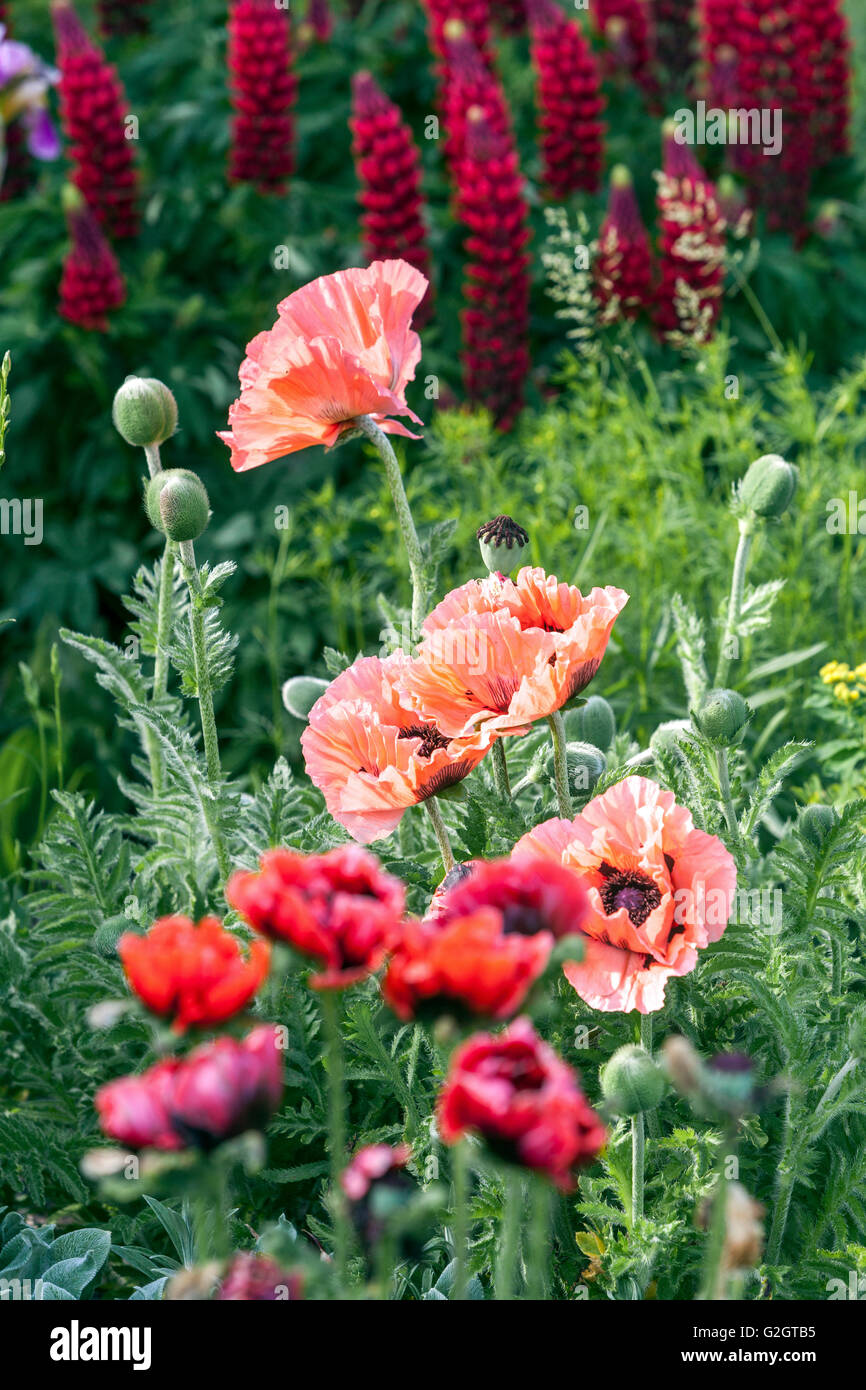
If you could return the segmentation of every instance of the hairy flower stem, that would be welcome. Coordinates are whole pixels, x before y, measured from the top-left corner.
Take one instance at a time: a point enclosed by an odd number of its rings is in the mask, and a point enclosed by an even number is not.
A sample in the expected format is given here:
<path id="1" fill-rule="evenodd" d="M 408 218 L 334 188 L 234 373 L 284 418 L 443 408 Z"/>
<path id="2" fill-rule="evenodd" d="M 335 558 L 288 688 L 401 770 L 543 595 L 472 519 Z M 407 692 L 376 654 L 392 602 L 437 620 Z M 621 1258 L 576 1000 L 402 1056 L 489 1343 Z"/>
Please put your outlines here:
<path id="1" fill-rule="evenodd" d="M 469 1269 L 469 1153 L 466 1141 L 459 1141 L 452 1151 L 453 1198 L 454 1204 L 453 1235 L 455 1267 L 453 1291 L 454 1301 L 466 1300 Z"/>
<path id="2" fill-rule="evenodd" d="M 189 613 L 197 692 L 209 785 L 216 792 L 222 781 L 219 747 L 207 659 L 204 613 L 201 584 L 192 541 L 179 542 L 180 562 L 189 592 Z M 230 870 L 230 863 L 215 804 L 213 810 L 206 814 L 221 877 L 225 882 Z"/>
<path id="3" fill-rule="evenodd" d="M 389 439 L 369 415 L 361 415 L 356 420 L 357 426 L 375 446 L 383 462 L 408 558 L 412 588 L 412 641 L 418 640 L 425 614 L 427 599 L 427 583 L 426 566 L 403 482 L 399 464 Z"/>
<path id="4" fill-rule="evenodd" d="M 836 1073 L 829 1083 L 816 1108 L 816 1115 L 829 1105 L 838 1093 L 846 1077 L 854 1070 L 860 1059 L 856 1056 L 851 1056 Z"/>
<path id="5" fill-rule="evenodd" d="M 151 478 L 162 471 L 160 452 L 159 446 L 155 444 L 143 446 L 149 473 Z"/>
<path id="6" fill-rule="evenodd" d="M 555 783 L 560 815 L 566 819 L 571 819 L 573 814 L 568 777 L 565 728 L 561 711 L 557 710 L 548 717 L 553 742 L 554 756 Z"/>
<path id="7" fill-rule="evenodd" d="M 782 1149 L 777 1171 L 773 1216 L 766 1251 L 766 1263 L 777 1264 L 780 1254 L 797 1175 L 793 1159 L 793 1152 L 795 1137 L 795 1127 L 793 1123 L 793 1100 L 789 1091 L 786 1099 Z"/>
<path id="8" fill-rule="evenodd" d="M 722 804 L 726 822 L 734 847 L 740 847 L 740 836 L 738 820 L 733 802 L 728 764 L 728 757 L 726 748 L 718 748 L 716 752 L 716 758 L 719 786 Z"/>
<path id="9" fill-rule="evenodd" d="M 721 1265 L 724 1248 L 727 1220 L 728 1181 L 726 1167 L 727 1159 L 733 1144 L 732 1134 L 726 1130 L 720 1148 L 715 1187 L 713 1195 L 711 1216 L 700 1291 L 698 1297 L 702 1300 L 714 1300 L 724 1296 L 724 1284 Z"/>
<path id="10" fill-rule="evenodd" d="M 168 677 L 168 653 L 172 608 L 172 602 L 176 545 L 170 538 L 166 538 L 160 574 L 155 661 L 153 676 L 153 697 L 155 702 L 166 693 Z"/>
<path id="11" fill-rule="evenodd" d="M 166 538 L 161 576 L 158 613 L 157 647 L 153 681 L 153 693 L 154 703 L 158 700 L 160 694 L 164 694 L 167 686 L 167 650 L 164 656 L 165 672 L 161 691 L 157 684 L 157 676 L 162 648 L 167 645 L 167 636 L 162 629 L 163 590 L 167 556 L 173 543 Z M 154 793 L 159 794 L 163 788 L 163 763 L 158 741 L 153 731 L 149 729 L 144 733 L 151 775 L 151 782 Z M 162 471 L 159 445 L 154 444 L 143 446 L 149 475 L 152 478 Z M 170 567 L 173 576 L 173 562 Z M 165 637 L 165 643 L 160 639 Z"/>
<path id="12" fill-rule="evenodd" d="M 511 790 L 507 763 L 504 745 L 501 739 L 497 739 L 493 744 L 491 751 L 492 766 L 494 782 L 498 797 L 503 801 L 510 800 L 512 795 Z"/>
<path id="13" fill-rule="evenodd" d="M 725 686 L 730 666 L 730 650 L 739 626 L 746 577 L 753 536 L 754 518 L 751 514 L 739 520 L 739 539 L 735 559 L 726 620 L 720 645 L 714 683 L 717 688 Z"/>
<path id="14" fill-rule="evenodd" d="M 494 1296 L 497 1301 L 508 1301 L 513 1299 L 519 1249 L 520 1220 L 523 1203 L 523 1191 L 519 1173 L 510 1170 L 506 1176 L 503 1214 L 500 1226 L 500 1241 L 495 1276 Z"/>
<path id="15" fill-rule="evenodd" d="M 339 1292 L 345 1289 L 349 1254 L 350 1234 L 346 1202 L 340 1179 L 346 1164 L 346 1100 L 343 1049 L 340 1025 L 338 995 L 336 991 L 325 989 L 319 992 L 325 1037 L 328 1077 L 329 1100 L 328 1115 L 328 1138 L 331 1184 L 330 1202 L 334 1220 L 335 1262 Z"/>
<path id="16" fill-rule="evenodd" d="M 645 1125 L 643 1111 L 632 1116 L 631 1126 L 632 1146 L 632 1166 L 631 1223 L 633 1229 L 644 1214 L 645 1148 Z"/>
<path id="17" fill-rule="evenodd" d="M 444 820 L 435 797 L 430 797 L 424 803 L 435 833 L 446 874 L 455 868 L 455 861 Z"/>
<path id="18" fill-rule="evenodd" d="M 545 1301 L 548 1293 L 547 1282 L 547 1271 L 550 1255 L 551 1191 L 549 1186 L 543 1178 L 535 1178 L 532 1185 L 531 1202 L 531 1219 L 529 1243 L 529 1280 L 528 1297 L 535 1301 Z"/>

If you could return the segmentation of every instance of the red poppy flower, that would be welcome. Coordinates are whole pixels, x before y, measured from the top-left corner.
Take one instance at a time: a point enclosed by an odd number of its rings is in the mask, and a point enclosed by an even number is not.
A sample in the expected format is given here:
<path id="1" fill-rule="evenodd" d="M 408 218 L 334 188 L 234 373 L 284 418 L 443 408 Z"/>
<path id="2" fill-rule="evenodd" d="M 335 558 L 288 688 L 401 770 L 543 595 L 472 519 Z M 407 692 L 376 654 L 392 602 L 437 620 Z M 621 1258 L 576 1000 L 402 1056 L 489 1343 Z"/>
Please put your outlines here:
<path id="1" fill-rule="evenodd" d="M 220 1023 L 235 1015 L 250 1001 L 268 974 L 270 951 L 265 942 L 253 942 L 245 959 L 239 940 L 224 929 L 217 917 L 205 917 L 197 925 L 185 916 L 171 916 L 157 920 L 144 938 L 127 932 L 120 938 L 117 948 L 131 988 L 152 1012 L 171 1019 L 178 1032 L 194 1026 L 205 1027 Z"/>
<path id="2" fill-rule="evenodd" d="M 365 1198 L 374 1184 L 392 1173 L 403 1169 L 411 1155 L 411 1148 L 407 1143 L 396 1146 L 380 1143 L 366 1146 L 358 1151 L 344 1170 L 340 1179 L 343 1189 L 350 1201 L 357 1202 Z"/>
<path id="3" fill-rule="evenodd" d="M 406 892 L 399 880 L 383 872 L 375 856 L 356 845 L 345 845 L 321 855 L 304 856 L 287 849 L 272 850 L 263 855 L 259 872 L 235 873 L 225 889 L 228 902 L 257 930 L 323 963 L 324 971 L 309 978 L 313 988 L 343 988 L 380 969 L 401 928 Z"/>
<path id="4" fill-rule="evenodd" d="M 104 1133 L 131 1148 L 174 1150 L 193 1145 L 206 1150 L 249 1129 L 261 1127 L 279 1103 L 283 1088 L 282 1063 L 276 1030 L 270 1025 L 256 1028 L 240 1042 L 227 1036 L 194 1049 L 186 1058 L 161 1062 L 141 1075 L 123 1077 L 100 1088 L 94 1099 Z"/>
<path id="5" fill-rule="evenodd" d="M 532 936 L 544 931 L 558 938 L 578 933 L 587 908 L 586 890 L 573 871 L 550 862 L 527 860 L 475 861 L 436 902 L 436 919 L 443 923 L 488 908 L 498 909 L 503 919 L 503 929 L 506 935 Z"/>
<path id="6" fill-rule="evenodd" d="M 528 1019 L 520 1017 L 498 1036 L 477 1033 L 455 1052 L 438 1104 L 439 1129 L 444 1142 L 454 1144 L 468 1132 L 478 1132 L 495 1155 L 544 1174 L 565 1191 L 573 1187 L 573 1170 L 594 1160 L 606 1139 L 605 1128 L 582 1094 L 576 1073 L 539 1038 Z"/>

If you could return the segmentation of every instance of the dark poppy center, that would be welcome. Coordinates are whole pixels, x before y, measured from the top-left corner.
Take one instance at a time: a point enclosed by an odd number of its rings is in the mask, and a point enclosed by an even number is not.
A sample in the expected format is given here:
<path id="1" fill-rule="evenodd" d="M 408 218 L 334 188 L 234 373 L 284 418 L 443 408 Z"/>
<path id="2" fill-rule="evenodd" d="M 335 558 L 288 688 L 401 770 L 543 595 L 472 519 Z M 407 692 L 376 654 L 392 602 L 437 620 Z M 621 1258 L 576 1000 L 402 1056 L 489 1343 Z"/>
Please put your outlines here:
<path id="1" fill-rule="evenodd" d="M 656 884 L 646 876 L 636 871 L 618 871 L 603 863 L 600 870 L 605 879 L 600 891 L 605 912 L 608 916 L 622 909 L 626 910 L 631 921 L 636 926 L 642 925 L 661 901 L 661 894 Z"/>
<path id="2" fill-rule="evenodd" d="M 435 750 L 449 747 L 449 741 L 434 724 L 417 724 L 401 729 L 398 734 L 399 739 L 418 738 L 422 740 L 417 752 L 418 756 L 430 758 Z"/>

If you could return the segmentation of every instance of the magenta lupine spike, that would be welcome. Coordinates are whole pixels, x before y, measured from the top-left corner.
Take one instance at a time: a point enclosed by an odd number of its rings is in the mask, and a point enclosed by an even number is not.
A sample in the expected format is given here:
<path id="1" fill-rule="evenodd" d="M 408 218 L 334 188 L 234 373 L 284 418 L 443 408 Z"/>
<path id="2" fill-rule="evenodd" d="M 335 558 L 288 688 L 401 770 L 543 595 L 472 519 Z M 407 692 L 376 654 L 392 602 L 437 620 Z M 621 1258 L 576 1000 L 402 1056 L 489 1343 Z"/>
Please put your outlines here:
<path id="1" fill-rule="evenodd" d="M 488 407 L 499 429 L 508 430 L 522 407 L 529 366 L 528 336 L 530 279 L 527 247 L 531 234 L 528 225 L 528 209 L 516 151 L 512 139 L 492 126 L 481 106 L 468 110 L 464 150 L 455 167 L 457 216 L 467 229 L 464 295 L 468 306 L 462 311 L 464 383 L 469 400 Z"/>
<path id="2" fill-rule="evenodd" d="M 605 104 L 601 89 L 601 75 L 590 46 L 578 22 L 568 18 L 553 0 L 527 0 L 533 66 L 536 74 L 536 87 L 545 183 L 552 196 L 560 201 L 577 190 L 596 192 L 599 186 L 604 154 L 604 125 L 601 119 Z"/>
<path id="3" fill-rule="evenodd" d="M 663 72 L 682 87 L 690 76 L 697 57 L 697 0 L 651 0 L 652 20 L 656 38 L 656 51 L 658 60 Z"/>
<path id="4" fill-rule="evenodd" d="M 365 259 L 367 264 L 377 260 L 402 259 L 414 266 L 430 280 L 430 256 L 422 211 L 420 155 L 399 109 L 380 88 L 370 73 L 362 71 L 354 75 L 352 83 L 353 103 L 350 124 L 353 135 L 353 149 L 360 188 Z M 432 286 L 413 317 L 415 327 L 420 328 L 429 316 L 432 305 Z"/>
<path id="5" fill-rule="evenodd" d="M 440 61 L 447 59 L 447 40 L 446 27 L 450 21 L 459 21 L 464 26 L 477 50 L 482 54 L 486 63 L 490 66 L 490 25 L 491 9 L 490 0 L 421 0 L 427 14 L 430 43 L 434 53 Z"/>
<path id="6" fill-rule="evenodd" d="M 229 174 L 230 179 L 253 183 L 263 192 L 282 192 L 294 166 L 294 123 L 293 116 L 297 87 L 291 64 L 289 10 L 276 7 L 271 0 L 236 0 L 230 11 L 228 57 L 234 114 Z"/>
<path id="7" fill-rule="evenodd" d="M 621 318 L 633 318 L 652 304 L 652 257 L 649 237 L 641 216 L 630 173 L 623 165 L 617 165 L 612 171 L 607 212 L 599 233 L 598 248 L 593 267 L 595 293 L 601 307 L 600 320 L 606 324 Z"/>
<path id="8" fill-rule="evenodd" d="M 72 199 L 67 199 L 67 219 L 71 241 L 71 246 L 64 260 L 59 295 L 59 313 L 66 320 L 80 327 L 93 331 L 105 332 L 108 328 L 107 313 L 123 304 L 125 297 L 125 287 L 116 259 L 92 211 L 78 192 Z"/>
<path id="9" fill-rule="evenodd" d="M 659 220 L 660 281 L 656 298 L 656 324 L 660 333 L 675 342 L 704 343 L 712 337 L 720 314 L 724 275 L 725 223 L 720 211 L 714 185 L 698 163 L 690 147 L 675 140 L 673 122 L 665 122 L 663 139 L 663 170 L 657 174 L 657 205 Z"/>
<path id="10" fill-rule="evenodd" d="M 626 75 L 635 81 L 649 95 L 655 97 L 658 93 L 658 84 L 655 69 L 656 58 L 654 29 L 646 0 L 593 0 L 592 14 L 594 23 L 606 42 L 606 71 L 609 76 Z"/>
<path id="11" fill-rule="evenodd" d="M 441 90 L 440 99 L 446 133 L 445 154 L 452 167 L 461 157 L 464 149 L 468 110 L 482 108 L 491 128 L 504 136 L 510 135 L 511 125 L 507 103 L 499 82 L 487 66 L 462 21 L 450 20 L 446 26 L 444 38 L 444 61 L 441 73 Z"/>

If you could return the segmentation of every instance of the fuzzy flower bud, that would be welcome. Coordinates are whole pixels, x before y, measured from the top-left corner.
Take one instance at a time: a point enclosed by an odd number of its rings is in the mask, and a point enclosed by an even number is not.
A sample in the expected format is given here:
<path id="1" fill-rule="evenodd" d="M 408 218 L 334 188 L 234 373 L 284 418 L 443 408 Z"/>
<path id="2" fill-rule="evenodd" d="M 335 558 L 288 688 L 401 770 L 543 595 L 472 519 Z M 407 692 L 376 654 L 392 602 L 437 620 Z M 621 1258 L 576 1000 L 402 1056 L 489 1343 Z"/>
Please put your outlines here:
<path id="1" fill-rule="evenodd" d="M 484 563 L 490 573 L 510 573 L 520 562 L 522 552 L 529 543 L 528 533 L 506 514 L 501 514 L 479 527 L 476 533 Z"/>
<path id="2" fill-rule="evenodd" d="M 607 760 L 603 751 L 592 743 L 575 741 L 566 743 L 567 768 L 569 785 L 575 795 L 591 790 L 607 768 Z M 554 753 L 552 748 L 548 750 L 547 760 L 549 772 L 553 776 L 554 764 Z"/>
<path id="3" fill-rule="evenodd" d="M 206 528 L 210 516 L 209 499 L 203 484 L 196 474 L 184 469 L 171 469 L 158 472 L 148 483 L 145 496 L 145 508 L 152 525 L 173 541 L 186 542 L 196 540 Z"/>
<path id="4" fill-rule="evenodd" d="M 582 738 L 599 749 L 609 748 L 616 734 L 616 721 L 613 709 L 603 697 L 593 694 L 587 700 L 585 705 L 578 711 L 577 722 Z"/>
<path id="5" fill-rule="evenodd" d="M 739 486 L 739 499 L 745 508 L 764 518 L 780 518 L 791 504 L 797 487 L 798 472 L 795 466 L 788 463 L 780 456 L 772 454 L 762 456 L 751 464 Z"/>
<path id="6" fill-rule="evenodd" d="M 706 694 L 697 712 L 693 712 L 692 719 L 695 726 L 709 743 L 716 747 L 723 748 L 731 746 L 739 742 L 750 718 L 750 711 L 746 702 L 739 693 L 729 689 L 713 689 Z"/>
<path id="7" fill-rule="evenodd" d="M 827 834 L 832 828 L 838 819 L 837 814 L 832 806 L 821 804 L 813 804 L 805 807 L 801 813 L 798 827 L 801 835 L 816 849 L 820 849 Z"/>
<path id="8" fill-rule="evenodd" d="M 607 1103 L 615 1113 L 622 1115 L 633 1115 L 656 1108 L 660 1102 L 665 1088 L 665 1081 L 662 1073 L 648 1052 L 638 1045 L 625 1045 L 616 1051 L 602 1069 L 600 1076 L 602 1093 Z"/>
<path id="9" fill-rule="evenodd" d="M 306 676 L 297 676 L 284 682 L 282 689 L 282 698 L 285 709 L 295 718 L 306 720 L 312 707 L 328 687 L 328 682 L 322 679 Z"/>
<path id="10" fill-rule="evenodd" d="M 118 389 L 115 395 L 112 412 L 113 425 L 128 444 L 141 447 L 161 445 L 176 431 L 178 414 L 176 402 L 171 390 L 157 379 L 129 376 Z"/>

